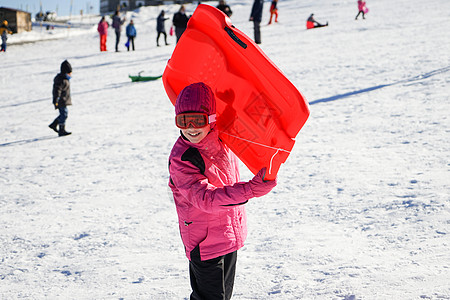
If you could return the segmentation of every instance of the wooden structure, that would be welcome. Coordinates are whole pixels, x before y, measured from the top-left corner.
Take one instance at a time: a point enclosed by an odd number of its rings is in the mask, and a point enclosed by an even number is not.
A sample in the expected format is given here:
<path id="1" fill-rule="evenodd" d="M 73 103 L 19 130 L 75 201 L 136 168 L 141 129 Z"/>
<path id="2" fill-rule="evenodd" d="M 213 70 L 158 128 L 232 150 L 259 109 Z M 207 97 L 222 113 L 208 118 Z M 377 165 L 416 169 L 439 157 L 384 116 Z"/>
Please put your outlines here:
<path id="1" fill-rule="evenodd" d="M 31 14 L 27 12 L 15 9 L 8 8 L 4 7 L 0 7 L 0 24 L 7 19 L 9 27 L 13 33 L 20 33 L 26 31 L 31 31 L 32 29 Z"/>

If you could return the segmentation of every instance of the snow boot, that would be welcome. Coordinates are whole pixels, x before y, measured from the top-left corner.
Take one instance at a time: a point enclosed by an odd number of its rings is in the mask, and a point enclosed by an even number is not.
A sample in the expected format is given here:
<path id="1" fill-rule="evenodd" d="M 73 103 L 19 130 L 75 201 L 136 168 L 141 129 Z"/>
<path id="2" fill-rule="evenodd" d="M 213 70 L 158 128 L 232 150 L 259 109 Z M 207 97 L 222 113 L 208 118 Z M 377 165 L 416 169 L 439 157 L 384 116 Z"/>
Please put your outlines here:
<path id="1" fill-rule="evenodd" d="M 55 119 L 48 127 L 55 131 L 55 132 L 59 133 L 57 128 L 58 124 L 58 121 Z"/>
<path id="2" fill-rule="evenodd" d="M 72 132 L 67 132 L 65 129 L 65 125 L 59 124 L 59 133 L 58 131 L 59 136 L 64 136 L 72 134 L 70 133 Z"/>

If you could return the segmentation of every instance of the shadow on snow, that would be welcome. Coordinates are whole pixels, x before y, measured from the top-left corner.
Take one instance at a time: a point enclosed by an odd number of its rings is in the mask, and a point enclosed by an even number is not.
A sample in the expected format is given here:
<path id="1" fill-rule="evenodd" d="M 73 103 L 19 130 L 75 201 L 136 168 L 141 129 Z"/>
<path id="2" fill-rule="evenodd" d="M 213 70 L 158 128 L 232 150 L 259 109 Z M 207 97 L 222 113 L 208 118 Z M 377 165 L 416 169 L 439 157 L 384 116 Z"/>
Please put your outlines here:
<path id="1" fill-rule="evenodd" d="M 95 89 L 87 91 L 77 92 L 71 94 L 72 96 L 76 96 L 80 95 L 93 93 L 102 91 L 106 88 L 118 88 L 123 86 L 132 85 L 133 83 L 128 81 L 127 82 L 117 83 L 112 83 L 102 88 Z M 31 104 L 39 102 L 48 101 L 51 103 L 51 99 L 52 98 L 49 97 L 45 98 L 18 103 L 0 106 L 0 109 L 4 108 L 21 106 L 24 105 Z"/>
<path id="2" fill-rule="evenodd" d="M 310 105 L 329 102 L 349 97 L 355 95 L 369 92 L 386 87 L 393 86 L 393 85 L 409 83 L 426 79 L 435 75 L 443 74 L 444 73 L 450 71 L 450 66 L 449 66 L 439 69 L 420 75 L 413 77 L 408 79 L 402 80 L 388 84 L 379 85 L 359 90 L 346 93 L 324 98 L 319 99 L 309 102 Z"/>
<path id="3" fill-rule="evenodd" d="M 59 136 L 46 136 L 42 137 L 29 139 L 21 140 L 0 144 L 0 147 L 5 147 L 9 146 L 22 145 L 28 144 L 40 141 L 49 140 L 59 138 Z"/>

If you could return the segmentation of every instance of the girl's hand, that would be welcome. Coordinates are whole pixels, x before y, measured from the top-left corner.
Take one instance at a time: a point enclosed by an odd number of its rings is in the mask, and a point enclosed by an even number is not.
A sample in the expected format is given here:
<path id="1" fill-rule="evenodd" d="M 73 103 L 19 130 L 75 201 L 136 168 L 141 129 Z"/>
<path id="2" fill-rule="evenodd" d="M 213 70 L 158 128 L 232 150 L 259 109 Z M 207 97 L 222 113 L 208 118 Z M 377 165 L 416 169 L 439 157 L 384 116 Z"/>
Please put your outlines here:
<path id="1" fill-rule="evenodd" d="M 255 175 L 253 179 L 249 181 L 249 184 L 255 198 L 256 197 L 260 197 L 265 195 L 271 191 L 277 184 L 277 179 L 273 180 L 269 180 L 265 181 L 264 179 L 265 171 L 266 173 L 266 168 L 264 167 Z"/>

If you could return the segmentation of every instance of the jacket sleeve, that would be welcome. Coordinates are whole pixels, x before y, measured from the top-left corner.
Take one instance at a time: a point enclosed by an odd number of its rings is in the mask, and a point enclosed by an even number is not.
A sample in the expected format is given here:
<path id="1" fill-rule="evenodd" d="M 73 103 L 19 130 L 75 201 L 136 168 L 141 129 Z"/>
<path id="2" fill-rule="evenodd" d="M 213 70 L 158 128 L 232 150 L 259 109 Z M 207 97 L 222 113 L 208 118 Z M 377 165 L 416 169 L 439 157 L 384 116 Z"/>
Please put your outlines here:
<path id="1" fill-rule="evenodd" d="M 200 170 L 191 163 L 187 161 L 182 161 L 179 159 L 172 159 L 169 168 L 172 183 L 183 197 L 191 204 L 195 207 L 203 211 L 210 213 L 228 209 L 230 206 L 244 204 L 250 199 L 254 197 L 253 193 L 248 182 L 239 182 L 229 186 L 217 187 L 210 183 L 207 177 L 200 173 Z"/>
<path id="2" fill-rule="evenodd" d="M 59 103 L 58 102 L 60 98 L 62 93 L 63 87 L 62 83 L 59 83 L 59 84 L 55 82 L 53 86 L 53 104 Z"/>

